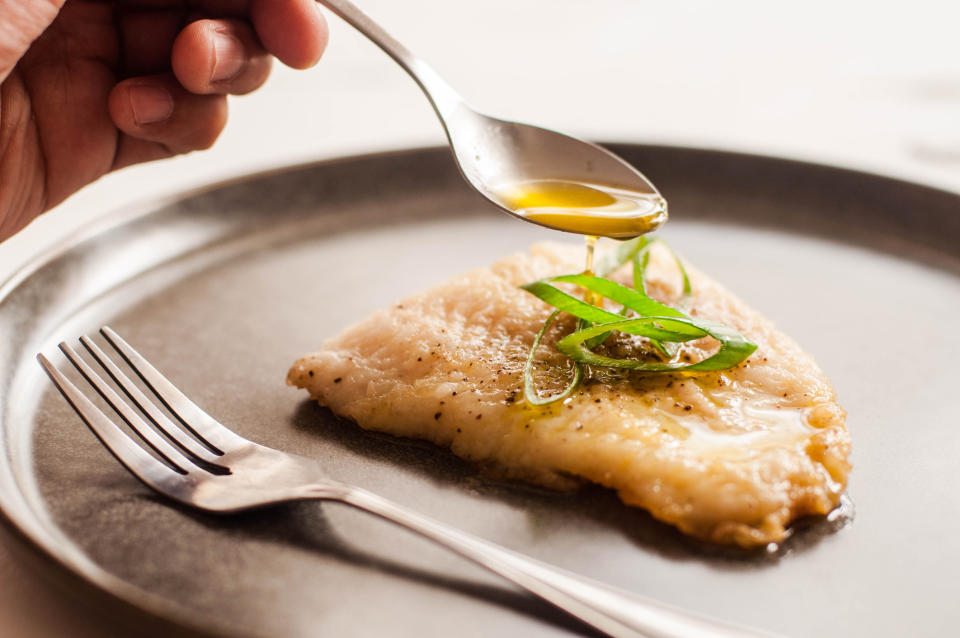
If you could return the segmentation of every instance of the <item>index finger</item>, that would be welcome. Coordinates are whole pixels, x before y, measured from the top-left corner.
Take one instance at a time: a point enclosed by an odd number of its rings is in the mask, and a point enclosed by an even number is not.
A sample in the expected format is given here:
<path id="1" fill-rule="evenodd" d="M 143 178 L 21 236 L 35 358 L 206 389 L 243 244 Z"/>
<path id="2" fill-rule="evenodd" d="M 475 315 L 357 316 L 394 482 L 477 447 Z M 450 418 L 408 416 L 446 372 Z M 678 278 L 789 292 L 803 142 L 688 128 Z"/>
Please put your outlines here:
<path id="1" fill-rule="evenodd" d="M 259 38 L 267 51 L 285 64 L 294 68 L 303 69 L 314 65 L 321 57 L 326 47 L 328 39 L 328 26 L 315 0 L 249 0 L 249 14 Z M 203 0 L 207 2 L 228 3 L 232 0 Z M 235 0 L 240 3 L 246 0 Z"/>
<path id="2" fill-rule="evenodd" d="M 215 18 L 235 18 L 248 19 L 252 24 L 258 37 L 266 50 L 286 65 L 300 69 L 307 68 L 315 64 L 321 57 L 328 41 L 328 29 L 327 24 L 315 0 L 187 0 L 186 9 L 195 16 Z M 115 0 L 120 9 L 136 9 L 184 8 L 184 0 Z"/>

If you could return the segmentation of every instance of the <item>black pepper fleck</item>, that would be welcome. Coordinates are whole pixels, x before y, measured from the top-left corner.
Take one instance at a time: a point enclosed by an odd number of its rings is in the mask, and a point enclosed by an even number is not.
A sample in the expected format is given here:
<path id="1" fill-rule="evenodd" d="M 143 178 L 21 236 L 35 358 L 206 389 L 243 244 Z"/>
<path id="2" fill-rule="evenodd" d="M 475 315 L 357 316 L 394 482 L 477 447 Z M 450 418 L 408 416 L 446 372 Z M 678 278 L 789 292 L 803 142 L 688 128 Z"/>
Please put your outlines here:
<path id="1" fill-rule="evenodd" d="M 436 414 L 435 412 L 434 418 L 435 420 L 439 420 L 442 414 L 441 412 L 437 412 Z"/>
<path id="2" fill-rule="evenodd" d="M 314 375 L 314 373 L 311 369 L 309 372 L 308 370 L 308 375 L 311 377 L 315 376 Z"/>
<path id="3" fill-rule="evenodd" d="M 339 383 L 342 381 L 342 377 L 336 377 L 333 382 L 335 383 Z"/>

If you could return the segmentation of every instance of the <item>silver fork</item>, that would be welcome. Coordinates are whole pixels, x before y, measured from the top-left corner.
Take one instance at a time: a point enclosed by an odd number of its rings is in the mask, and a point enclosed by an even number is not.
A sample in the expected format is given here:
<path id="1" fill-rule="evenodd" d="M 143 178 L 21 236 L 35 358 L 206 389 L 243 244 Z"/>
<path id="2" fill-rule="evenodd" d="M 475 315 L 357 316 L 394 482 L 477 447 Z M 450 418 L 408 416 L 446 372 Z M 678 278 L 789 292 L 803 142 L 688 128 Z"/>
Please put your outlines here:
<path id="1" fill-rule="evenodd" d="M 139 389 L 112 359 L 86 335 L 79 341 L 125 395 L 125 399 L 70 346 L 61 342 L 60 350 L 87 381 L 141 439 L 139 443 L 116 424 L 42 354 L 37 355 L 38 361 L 79 416 L 122 465 L 149 487 L 184 504 L 208 511 L 226 513 L 293 500 L 318 499 L 337 501 L 384 518 L 433 541 L 494 572 L 608 635 L 655 638 L 750 638 L 767 634 L 722 623 L 579 576 L 520 554 L 433 520 L 360 488 L 327 478 L 319 461 L 265 447 L 237 435 L 203 411 L 109 327 L 103 327 L 100 333 L 178 421 L 179 425 Z M 147 452 L 140 444 L 148 445 L 162 460 Z"/>

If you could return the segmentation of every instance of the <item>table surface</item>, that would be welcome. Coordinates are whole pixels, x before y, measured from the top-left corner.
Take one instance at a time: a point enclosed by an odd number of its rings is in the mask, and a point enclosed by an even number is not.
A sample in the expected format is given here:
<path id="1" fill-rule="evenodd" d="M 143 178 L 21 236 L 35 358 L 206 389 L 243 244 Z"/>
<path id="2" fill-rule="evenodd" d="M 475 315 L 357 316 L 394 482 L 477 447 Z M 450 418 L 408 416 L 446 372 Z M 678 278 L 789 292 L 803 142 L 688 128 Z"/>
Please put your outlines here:
<path id="1" fill-rule="evenodd" d="M 434 0 L 356 0 L 361 7 L 434 67 L 477 108 L 499 116 L 551 127 L 586 138 L 718 148 L 797 158 L 888 174 L 960 192 L 960 41 L 956 36 L 960 5 L 933 0 L 898 3 L 814 0 L 795 5 L 748 0 L 657 3 L 640 0 L 491 0 L 469 3 Z M 114 210 L 166 196 L 235 175 L 299 162 L 359 153 L 445 143 L 441 127 L 418 89 L 386 56 L 336 18 L 330 17 L 331 41 L 323 61 L 313 71 L 297 72 L 278 66 L 267 86 L 257 93 L 231 100 L 230 125 L 212 150 L 112 173 L 78 194 L 0 246 L 0 278 L 6 279 L 23 262 Z M 84 605 L 15 560 L 8 545 L 0 543 L 0 635 L 38 637 L 120 635 L 120 630 L 97 609 Z"/>

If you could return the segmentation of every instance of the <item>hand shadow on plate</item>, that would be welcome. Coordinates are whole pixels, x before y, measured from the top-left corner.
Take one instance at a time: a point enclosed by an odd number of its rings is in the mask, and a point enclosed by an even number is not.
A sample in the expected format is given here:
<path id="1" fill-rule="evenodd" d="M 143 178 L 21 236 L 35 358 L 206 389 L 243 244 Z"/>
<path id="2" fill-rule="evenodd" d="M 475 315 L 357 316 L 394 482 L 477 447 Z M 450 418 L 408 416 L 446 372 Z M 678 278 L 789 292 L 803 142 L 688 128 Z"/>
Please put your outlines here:
<path id="1" fill-rule="evenodd" d="M 808 550 L 849 524 L 854 516 L 852 502 L 844 495 L 840 507 L 827 516 L 810 516 L 796 521 L 787 540 L 772 548 L 763 547 L 751 550 L 716 545 L 691 538 L 670 525 L 660 522 L 643 509 L 624 505 L 613 490 L 596 486 L 586 486 L 574 492 L 557 492 L 524 484 L 484 478 L 478 467 L 457 457 L 447 450 L 432 443 L 363 430 L 353 422 L 342 418 L 308 400 L 301 403 L 292 417 L 292 426 L 375 462 L 394 464 L 427 477 L 435 483 L 446 486 L 457 485 L 468 491 L 526 510 L 533 519 L 589 520 L 614 528 L 639 547 L 673 560 L 697 560 L 722 569 L 741 570 L 776 565 L 782 558 Z"/>
<path id="2" fill-rule="evenodd" d="M 511 589 L 506 585 L 500 587 L 453 576 L 425 568 L 419 568 L 364 551 L 345 541 L 329 523 L 320 504 L 316 502 L 298 502 L 275 505 L 260 509 L 226 515 L 219 515 L 202 512 L 151 493 L 148 498 L 167 507 L 173 507 L 205 527 L 213 529 L 218 533 L 295 547 L 314 553 L 322 554 L 348 564 L 450 591 L 522 614 L 563 629 L 585 636 L 598 638 L 605 635 L 579 620 L 531 594 Z"/>

